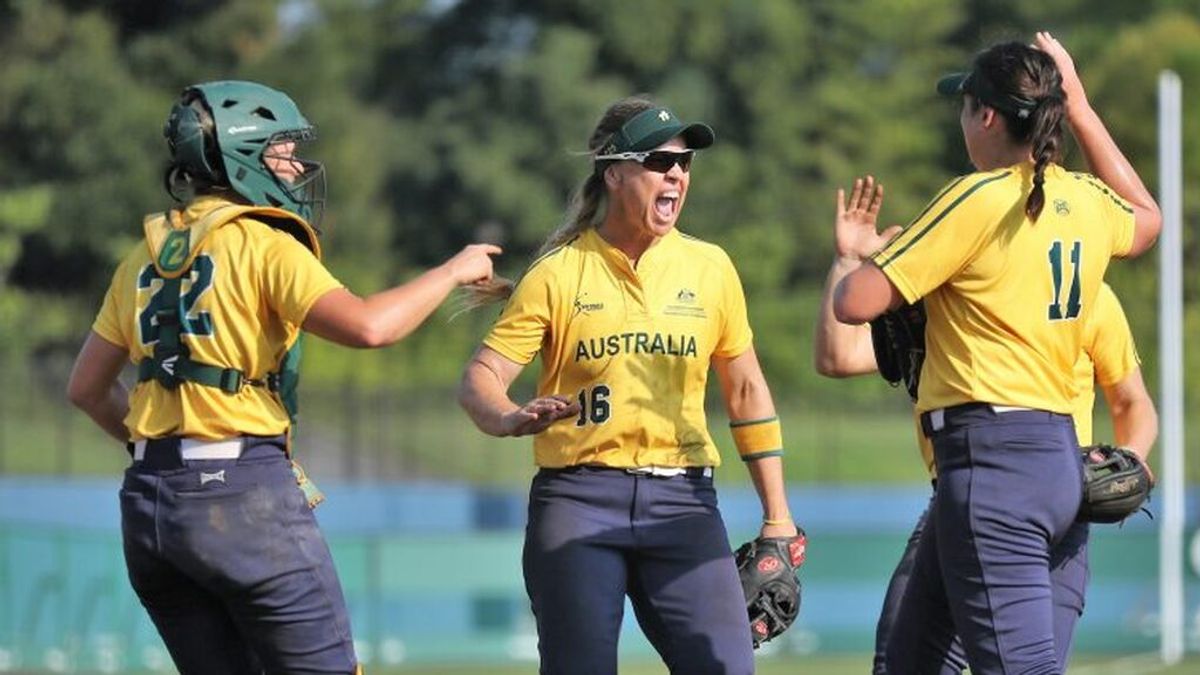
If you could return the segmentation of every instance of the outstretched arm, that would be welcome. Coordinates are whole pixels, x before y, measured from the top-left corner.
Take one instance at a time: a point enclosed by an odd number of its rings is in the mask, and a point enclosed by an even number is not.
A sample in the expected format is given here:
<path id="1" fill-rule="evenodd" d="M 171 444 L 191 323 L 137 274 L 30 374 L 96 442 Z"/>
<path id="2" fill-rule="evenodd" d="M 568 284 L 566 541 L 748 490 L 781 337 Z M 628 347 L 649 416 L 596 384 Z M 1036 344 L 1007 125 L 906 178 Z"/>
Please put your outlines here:
<path id="1" fill-rule="evenodd" d="M 491 256 L 501 253 L 501 248 L 488 244 L 472 244 L 443 264 L 400 286 L 362 298 L 343 288 L 328 292 L 315 302 L 303 322 L 303 329 L 342 345 L 364 348 L 383 347 L 401 340 L 422 324 L 456 287 L 489 280 L 493 277 Z"/>
<path id="2" fill-rule="evenodd" d="M 822 295 L 814 342 L 814 366 L 820 374 L 830 377 L 845 377 L 873 372 L 877 370 L 869 326 L 864 324 L 854 325 L 839 322 L 834 314 L 833 305 L 834 290 L 844 277 L 861 267 L 863 260 L 884 246 L 899 230 L 898 225 L 881 233 L 876 232 L 876 223 L 883 197 L 883 185 L 875 183 L 873 176 L 856 179 L 848 203 L 843 189 L 837 189 L 835 224 L 835 257 L 828 274 Z"/>
<path id="3" fill-rule="evenodd" d="M 1049 32 L 1037 32 L 1035 46 L 1050 55 L 1054 60 L 1062 76 L 1066 102 L 1067 120 L 1092 172 L 1130 204 L 1134 211 L 1135 229 L 1132 247 L 1127 255 L 1134 258 L 1153 246 L 1161 229 L 1162 216 L 1157 203 L 1109 133 L 1096 111 L 1091 106 L 1070 54 Z"/>

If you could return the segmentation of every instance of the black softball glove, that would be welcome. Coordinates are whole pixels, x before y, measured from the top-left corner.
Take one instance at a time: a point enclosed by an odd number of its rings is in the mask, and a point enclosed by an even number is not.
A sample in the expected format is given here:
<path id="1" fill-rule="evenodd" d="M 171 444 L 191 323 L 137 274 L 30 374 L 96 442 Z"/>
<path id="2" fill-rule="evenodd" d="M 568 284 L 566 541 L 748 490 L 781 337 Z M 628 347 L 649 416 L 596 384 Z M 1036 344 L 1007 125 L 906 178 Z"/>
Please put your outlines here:
<path id="1" fill-rule="evenodd" d="M 747 605 L 754 649 L 784 632 L 796 620 L 801 602 L 801 585 L 797 577 L 797 570 L 804 561 L 807 541 L 802 529 L 795 537 L 757 538 L 741 546 L 734 554 Z"/>
<path id="2" fill-rule="evenodd" d="M 1084 464 L 1083 497 L 1077 520 L 1098 523 L 1112 523 L 1121 522 L 1140 509 L 1149 496 L 1153 485 L 1153 479 L 1143 464 L 1133 452 L 1127 449 L 1104 444 L 1081 447 L 1082 459 Z"/>
<path id="3" fill-rule="evenodd" d="M 881 315 L 870 322 L 873 346 L 879 372 L 893 387 L 903 383 L 912 401 L 916 402 L 920 374 L 925 355 L 925 335 L 926 313 L 922 299 L 913 304 L 907 304 Z"/>

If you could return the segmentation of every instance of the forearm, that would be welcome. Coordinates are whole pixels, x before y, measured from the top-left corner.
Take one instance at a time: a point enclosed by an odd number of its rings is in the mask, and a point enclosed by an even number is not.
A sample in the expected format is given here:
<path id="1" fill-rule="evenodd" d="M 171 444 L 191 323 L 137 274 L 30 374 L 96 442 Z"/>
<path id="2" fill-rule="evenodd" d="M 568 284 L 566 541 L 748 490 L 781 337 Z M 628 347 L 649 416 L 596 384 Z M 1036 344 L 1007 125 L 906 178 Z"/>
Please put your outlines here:
<path id="1" fill-rule="evenodd" d="M 762 505 L 764 523 L 773 525 L 790 524 L 792 519 L 784 484 L 782 459 L 778 455 L 745 462 Z"/>
<path id="2" fill-rule="evenodd" d="M 837 256 L 831 265 L 822 294 L 814 341 L 814 366 L 820 374 L 830 377 L 844 377 L 872 372 L 877 368 L 869 337 L 869 331 L 865 326 L 846 324 L 837 320 L 833 308 L 834 290 L 843 278 L 862 265 L 861 261 Z"/>
<path id="3" fill-rule="evenodd" d="M 391 344 L 404 338 L 422 324 L 441 304 L 458 285 L 446 264 L 429 270 L 420 276 L 400 286 L 369 296 L 363 300 L 365 313 L 371 325 L 370 334 L 374 336 L 371 342 L 378 345 Z"/>
<path id="4" fill-rule="evenodd" d="M 1156 439 L 1158 428 L 1156 411 L 1150 399 L 1135 399 L 1115 406 L 1111 412 L 1115 442 L 1119 446 L 1129 448 L 1143 458 L 1147 458 Z"/>
<path id="5" fill-rule="evenodd" d="M 1112 137 L 1096 112 L 1085 99 L 1068 107 L 1068 122 L 1092 172 L 1119 195 L 1131 203 L 1149 208 L 1156 208 L 1156 203 L 1139 176 Z"/>
<path id="6" fill-rule="evenodd" d="M 507 388 L 499 375 L 486 365 L 477 359 L 469 363 L 464 372 L 458 395 L 458 402 L 477 427 L 485 433 L 494 436 L 504 436 L 508 434 L 503 425 L 503 416 L 520 408 L 507 394 Z"/>
<path id="7" fill-rule="evenodd" d="M 107 391 L 90 397 L 77 399 L 73 402 L 101 427 L 110 436 L 123 443 L 129 441 L 129 433 L 123 421 L 129 412 L 128 397 L 128 392 L 120 382 L 114 382 Z"/>

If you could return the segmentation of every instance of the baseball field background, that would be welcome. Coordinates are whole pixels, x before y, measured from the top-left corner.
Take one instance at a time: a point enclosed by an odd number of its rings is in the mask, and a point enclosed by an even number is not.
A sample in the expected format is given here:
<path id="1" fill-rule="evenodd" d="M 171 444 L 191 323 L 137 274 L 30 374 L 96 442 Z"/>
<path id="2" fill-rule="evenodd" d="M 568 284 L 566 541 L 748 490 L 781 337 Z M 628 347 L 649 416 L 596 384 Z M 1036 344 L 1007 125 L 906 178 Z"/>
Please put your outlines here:
<path id="1" fill-rule="evenodd" d="M 1072 51 L 1092 102 L 1153 192 L 1158 190 L 1154 79 L 1163 68 L 1177 71 L 1183 83 L 1185 416 L 1200 422 L 1200 293 L 1200 110 L 1200 0 L 656 0 L 0 0 L 0 672 L 170 672 L 170 662 L 123 576 L 116 492 L 127 457 L 64 400 L 66 377 L 117 261 L 139 238 L 141 215 L 168 205 L 159 177 L 166 155 L 161 125 L 178 91 L 192 82 L 235 77 L 261 81 L 290 92 L 319 130 L 313 153 L 329 170 L 329 202 L 323 226 L 327 265 L 352 290 L 363 295 L 399 283 L 477 239 L 503 244 L 498 271 L 516 278 L 561 215 L 569 191 L 589 169 L 578 153 L 603 106 L 627 93 L 650 92 L 684 116 L 711 123 L 719 141 L 697 159 L 680 229 L 726 248 L 744 280 L 758 353 L 783 418 L 790 504 L 812 539 L 800 619 L 792 630 L 760 654 L 761 673 L 864 673 L 884 586 L 930 490 L 916 451 L 906 397 L 874 376 L 838 381 L 820 378 L 811 365 L 813 320 L 830 255 L 834 191 L 869 171 L 887 187 L 882 222 L 904 224 L 950 178 L 969 170 L 954 106 L 933 96 L 933 82 L 988 44 L 1048 28 Z M 303 371 L 298 457 L 330 498 L 318 511 L 347 589 L 359 651 L 373 673 L 534 673 L 536 641 L 518 567 L 527 483 L 532 471 L 529 441 L 491 439 L 477 432 L 454 403 L 453 386 L 496 310 L 456 314 L 456 299 L 401 345 L 377 352 L 352 351 L 309 339 Z M 1200 673 L 1200 433 L 1189 423 L 1184 555 L 1187 661 L 1169 670 L 1158 663 L 1158 532 L 1148 516 L 1094 530 L 1091 585 L 1070 672 L 1083 674 Z M 1107 278 L 1126 306 L 1150 392 L 1159 392 L 1157 258 L 1113 263 Z M 734 540 L 752 536 L 760 513 L 713 395 L 708 423 L 727 461 L 717 474 L 722 511 Z M 628 612 L 622 643 L 622 673 L 664 673 Z M 1095 419 L 1098 439 L 1111 438 L 1101 402 Z M 517 397 L 533 392 L 532 371 L 516 384 Z M 1067 166 L 1085 169 L 1078 151 L 1068 147 Z"/>

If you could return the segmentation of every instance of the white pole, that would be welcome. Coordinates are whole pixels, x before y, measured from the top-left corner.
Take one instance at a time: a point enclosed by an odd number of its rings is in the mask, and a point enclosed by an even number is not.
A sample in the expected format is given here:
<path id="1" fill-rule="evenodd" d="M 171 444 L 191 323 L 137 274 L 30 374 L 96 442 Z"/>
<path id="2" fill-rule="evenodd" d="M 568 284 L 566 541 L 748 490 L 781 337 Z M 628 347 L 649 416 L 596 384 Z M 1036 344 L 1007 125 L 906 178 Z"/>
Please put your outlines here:
<path id="1" fill-rule="evenodd" d="M 1161 659 L 1171 665 L 1181 662 L 1184 652 L 1184 587 L 1183 566 L 1184 498 L 1183 375 L 1182 246 L 1181 83 L 1177 73 L 1163 70 L 1158 79 L 1159 107 L 1159 151 L 1160 207 L 1164 218 L 1158 249 L 1160 258 L 1160 308 L 1159 349 L 1161 380 L 1159 403 L 1161 430 L 1160 443 L 1162 459 L 1160 485 L 1163 512 L 1160 521 L 1160 587 Z"/>

